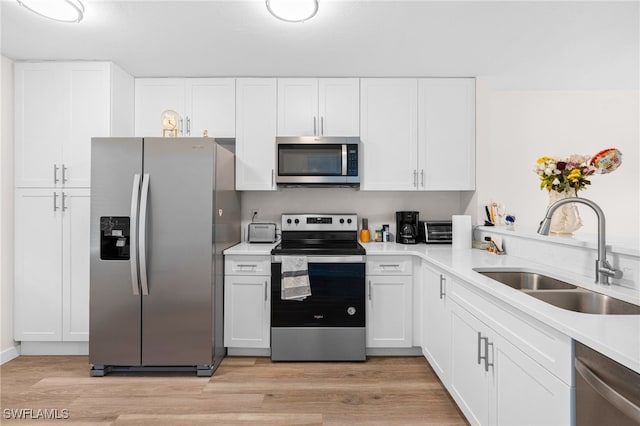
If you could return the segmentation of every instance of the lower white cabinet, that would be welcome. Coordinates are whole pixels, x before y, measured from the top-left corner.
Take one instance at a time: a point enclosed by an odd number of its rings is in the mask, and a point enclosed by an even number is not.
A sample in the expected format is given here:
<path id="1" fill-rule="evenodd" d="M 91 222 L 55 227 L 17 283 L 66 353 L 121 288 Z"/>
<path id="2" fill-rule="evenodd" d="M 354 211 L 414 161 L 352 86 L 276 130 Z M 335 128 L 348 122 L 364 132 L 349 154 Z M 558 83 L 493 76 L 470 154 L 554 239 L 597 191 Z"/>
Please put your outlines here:
<path id="1" fill-rule="evenodd" d="M 571 423 L 571 387 L 555 376 L 479 319 L 483 314 L 479 311 L 473 313 L 455 302 L 451 304 L 451 357 L 449 391 L 471 424 L 476 425 L 565 425 Z"/>
<path id="2" fill-rule="evenodd" d="M 270 261 L 268 256 L 226 256 L 225 261 L 224 296 L 224 346 L 230 348 L 270 348 L 270 322 L 271 284 L 270 270 L 264 268 Z"/>
<path id="3" fill-rule="evenodd" d="M 422 307 L 423 316 L 422 333 L 422 351 L 434 370 L 443 382 L 447 382 L 449 377 L 451 357 L 451 303 L 448 299 L 447 287 L 452 281 L 450 277 L 431 268 L 423 260 L 422 265 L 422 296 L 423 300 Z"/>
<path id="4" fill-rule="evenodd" d="M 367 260 L 366 317 L 366 346 L 370 348 L 411 348 L 413 344 L 412 273 L 410 257 L 368 256 Z M 372 270 L 377 275 L 371 275 Z"/>
<path id="5" fill-rule="evenodd" d="M 51 189 L 16 189 L 15 222 L 15 305 L 14 340 L 19 341 L 50 342 L 77 342 L 88 341 L 89 317 L 89 227 L 90 189 L 57 190 Z"/>

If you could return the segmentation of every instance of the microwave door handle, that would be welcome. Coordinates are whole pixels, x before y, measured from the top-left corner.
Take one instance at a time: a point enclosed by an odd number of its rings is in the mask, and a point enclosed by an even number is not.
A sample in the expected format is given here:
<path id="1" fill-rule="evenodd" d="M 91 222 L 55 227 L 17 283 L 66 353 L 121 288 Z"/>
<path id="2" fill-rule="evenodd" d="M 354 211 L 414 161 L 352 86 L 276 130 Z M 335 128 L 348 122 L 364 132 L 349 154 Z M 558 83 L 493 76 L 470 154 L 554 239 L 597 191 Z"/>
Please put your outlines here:
<path id="1" fill-rule="evenodd" d="M 348 145 L 344 144 L 342 146 L 342 171 L 341 169 L 342 176 L 347 176 L 347 146 Z"/>

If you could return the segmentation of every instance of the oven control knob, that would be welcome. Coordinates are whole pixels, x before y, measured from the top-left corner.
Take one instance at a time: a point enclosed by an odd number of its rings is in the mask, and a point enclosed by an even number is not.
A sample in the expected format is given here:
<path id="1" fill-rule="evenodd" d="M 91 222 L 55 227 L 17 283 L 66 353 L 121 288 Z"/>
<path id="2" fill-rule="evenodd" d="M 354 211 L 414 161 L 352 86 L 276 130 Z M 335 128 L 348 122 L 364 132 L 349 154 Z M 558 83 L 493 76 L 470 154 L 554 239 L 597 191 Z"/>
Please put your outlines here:
<path id="1" fill-rule="evenodd" d="M 292 222 L 292 220 L 291 219 L 287 219 L 287 224 L 291 224 Z"/>
<path id="2" fill-rule="evenodd" d="M 347 219 L 347 223 L 350 224 L 352 223 L 352 219 Z"/>
<path id="3" fill-rule="evenodd" d="M 299 222 L 299 219 L 296 219 L 294 220 L 295 224 L 299 224 L 300 220 Z"/>
<path id="4" fill-rule="evenodd" d="M 342 224 L 344 224 L 344 222 L 345 222 L 343 218 L 342 218 L 338 221 Z"/>
<path id="5" fill-rule="evenodd" d="M 351 306 L 349 307 L 348 307 L 347 311 L 348 315 L 352 316 L 355 315 L 356 311 L 356 308 L 352 306 Z"/>

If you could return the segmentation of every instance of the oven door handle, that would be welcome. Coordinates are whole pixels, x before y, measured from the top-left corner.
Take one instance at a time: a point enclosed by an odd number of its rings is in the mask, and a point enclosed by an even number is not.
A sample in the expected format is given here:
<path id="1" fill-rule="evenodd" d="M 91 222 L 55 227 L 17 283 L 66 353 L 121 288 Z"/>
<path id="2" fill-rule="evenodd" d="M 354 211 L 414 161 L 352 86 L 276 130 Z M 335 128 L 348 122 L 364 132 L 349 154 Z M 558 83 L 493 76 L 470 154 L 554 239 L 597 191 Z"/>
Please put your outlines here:
<path id="1" fill-rule="evenodd" d="M 346 255 L 344 256 L 307 256 L 307 263 L 365 263 L 365 255 Z M 271 263 L 282 263 L 282 255 L 273 255 L 271 258 Z"/>

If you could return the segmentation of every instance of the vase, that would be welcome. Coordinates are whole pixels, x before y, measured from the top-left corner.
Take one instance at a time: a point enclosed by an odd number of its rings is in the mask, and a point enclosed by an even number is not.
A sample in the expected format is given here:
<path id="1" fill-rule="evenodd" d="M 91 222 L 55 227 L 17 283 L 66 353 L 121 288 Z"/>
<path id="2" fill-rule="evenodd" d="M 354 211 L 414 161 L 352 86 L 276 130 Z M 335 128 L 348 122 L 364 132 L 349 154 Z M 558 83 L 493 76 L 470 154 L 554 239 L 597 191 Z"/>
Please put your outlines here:
<path id="1" fill-rule="evenodd" d="M 572 235 L 577 230 L 582 227 L 582 223 L 577 206 L 573 202 L 562 206 L 554 212 L 551 221 L 550 232 L 554 234 L 563 235 Z M 576 190 L 571 190 L 559 192 L 551 190 L 553 191 L 549 191 L 549 206 L 559 200 L 570 197 L 576 197 L 577 195 Z"/>

